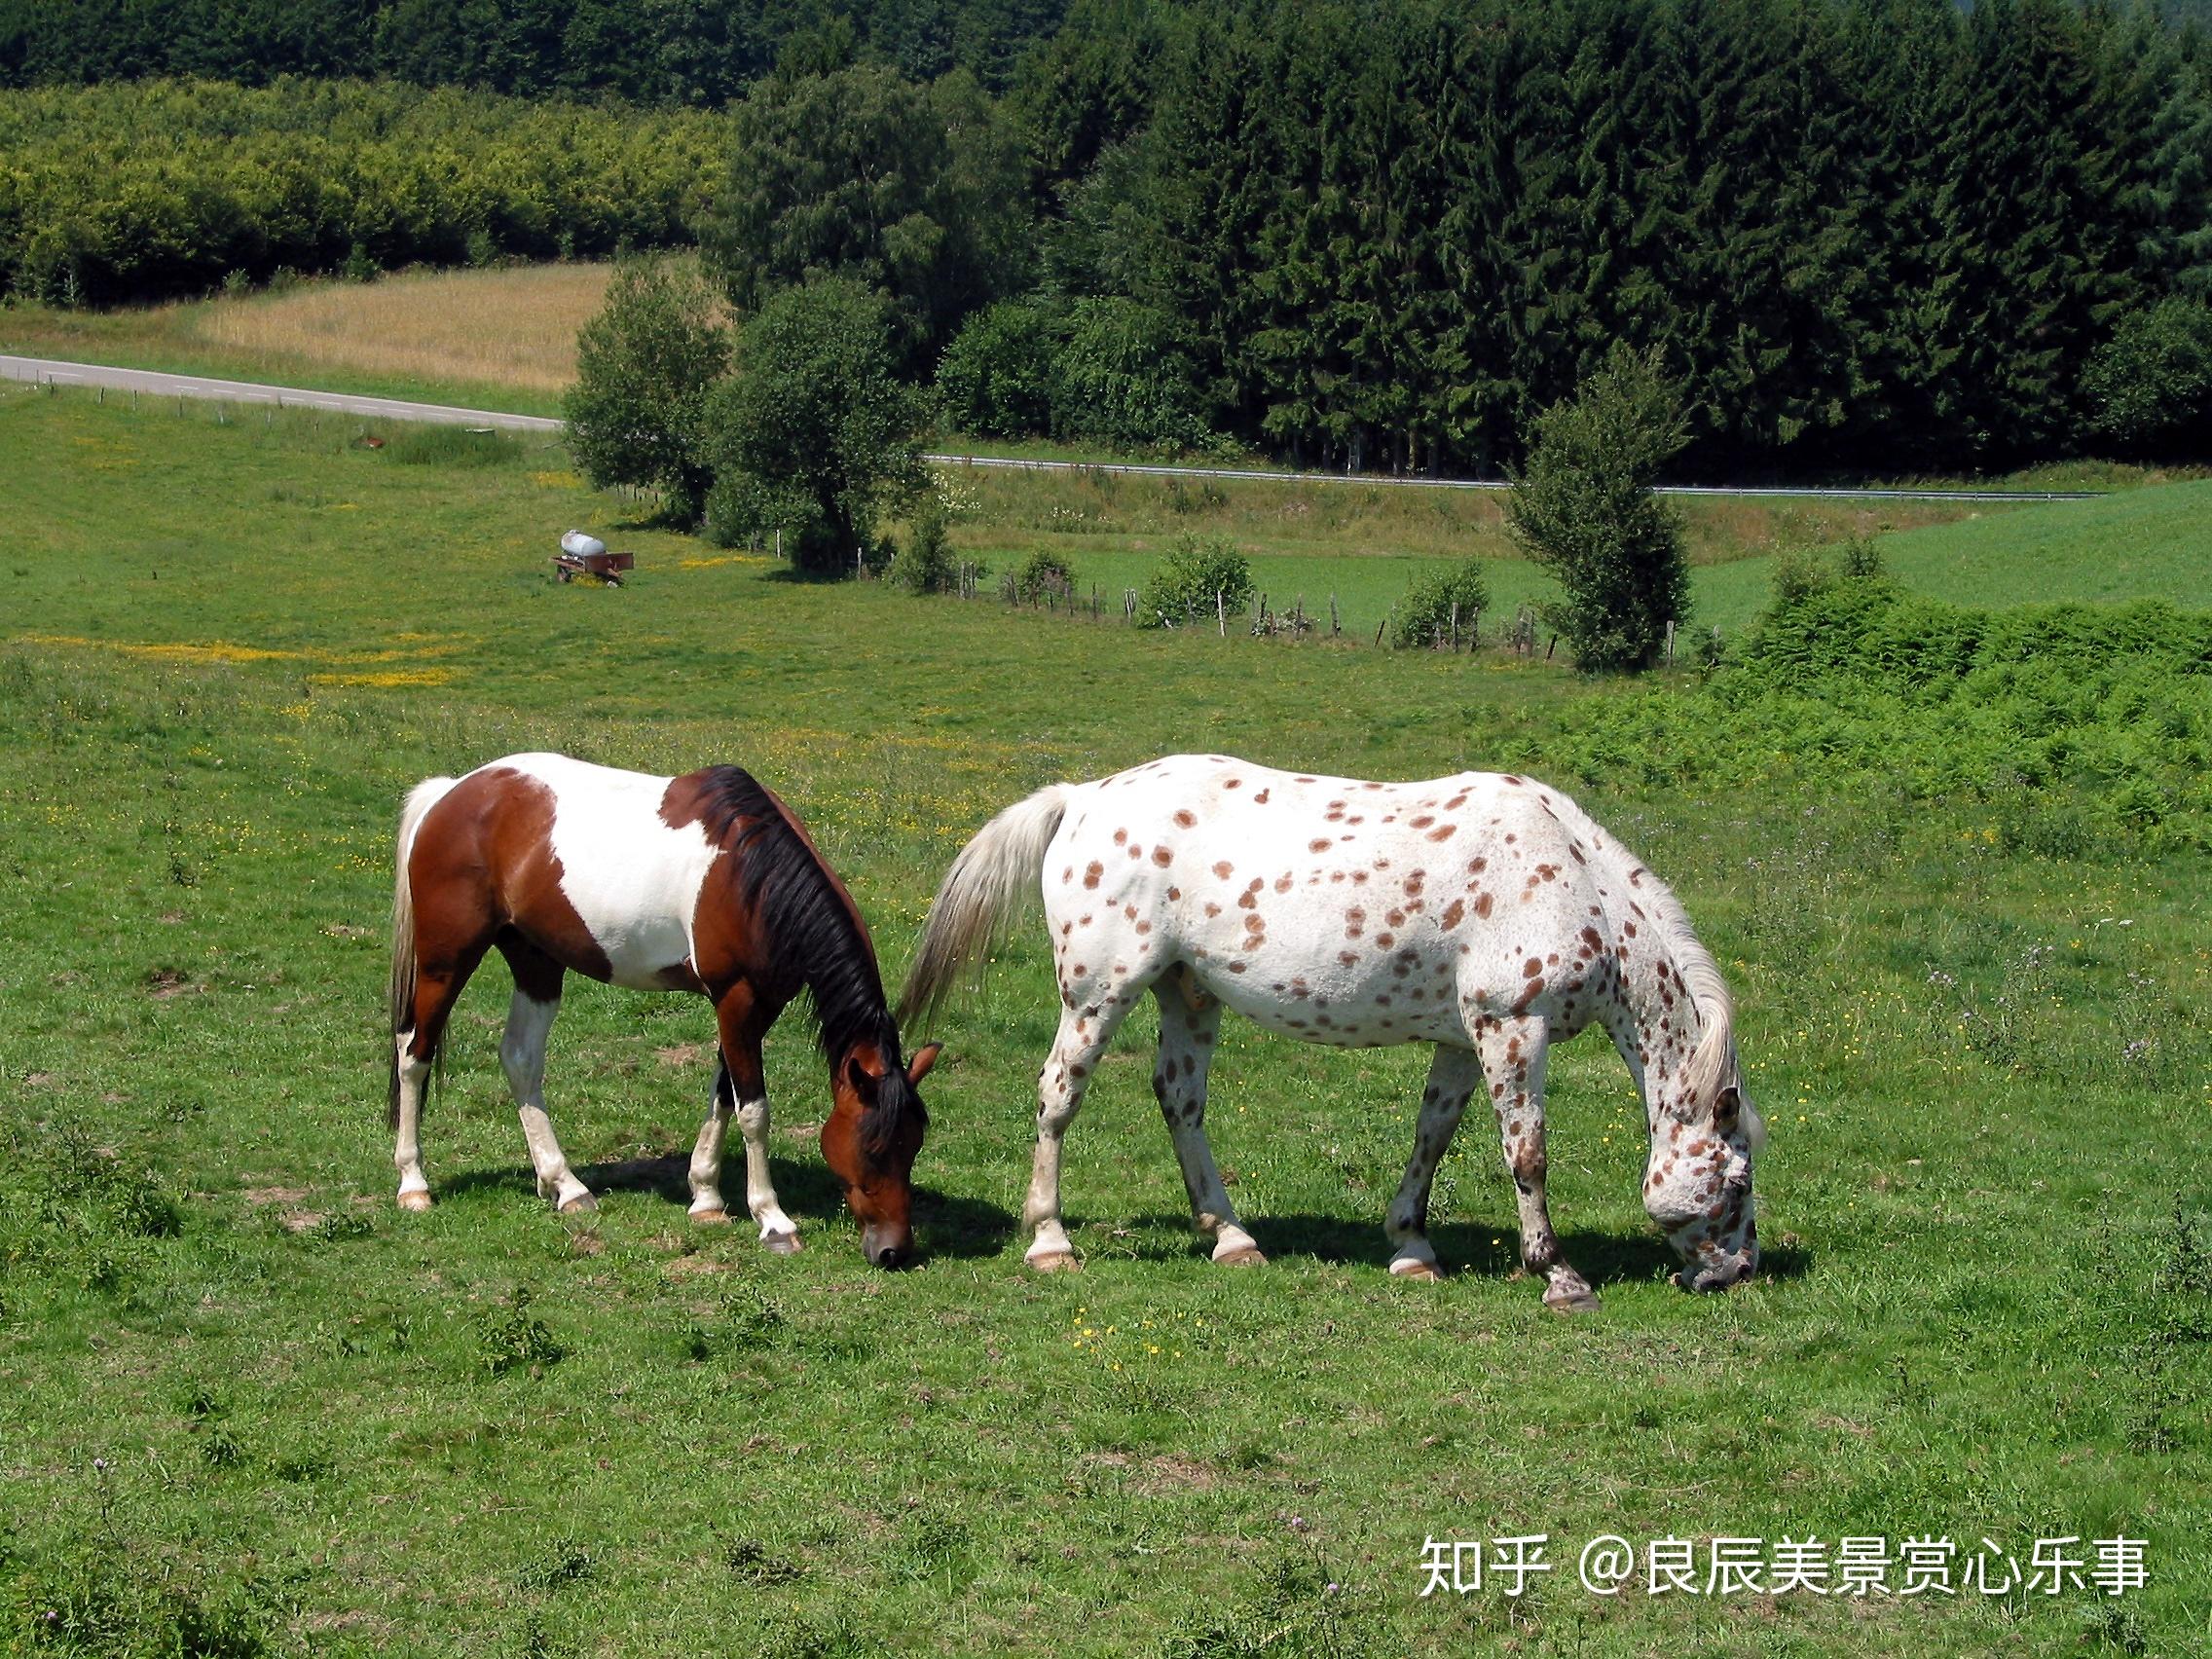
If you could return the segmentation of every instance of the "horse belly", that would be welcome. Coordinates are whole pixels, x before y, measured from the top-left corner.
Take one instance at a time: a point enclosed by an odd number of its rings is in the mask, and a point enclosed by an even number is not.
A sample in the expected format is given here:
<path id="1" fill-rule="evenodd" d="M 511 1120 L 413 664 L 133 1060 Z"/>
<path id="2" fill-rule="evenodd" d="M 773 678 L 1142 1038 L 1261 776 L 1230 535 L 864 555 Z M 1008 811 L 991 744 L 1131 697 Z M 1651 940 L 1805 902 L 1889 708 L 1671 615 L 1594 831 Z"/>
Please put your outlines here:
<path id="1" fill-rule="evenodd" d="M 1457 1013 L 1454 972 L 1448 961 L 1411 963 L 1391 951 L 1352 948 L 1347 940 L 1345 948 L 1324 953 L 1270 942 L 1221 958 L 1211 954 L 1198 965 L 1199 978 L 1225 1005 L 1266 1028 L 1300 1040 L 1348 1047 L 1382 1047 L 1419 1041 L 1464 1041 L 1465 1030 Z"/>

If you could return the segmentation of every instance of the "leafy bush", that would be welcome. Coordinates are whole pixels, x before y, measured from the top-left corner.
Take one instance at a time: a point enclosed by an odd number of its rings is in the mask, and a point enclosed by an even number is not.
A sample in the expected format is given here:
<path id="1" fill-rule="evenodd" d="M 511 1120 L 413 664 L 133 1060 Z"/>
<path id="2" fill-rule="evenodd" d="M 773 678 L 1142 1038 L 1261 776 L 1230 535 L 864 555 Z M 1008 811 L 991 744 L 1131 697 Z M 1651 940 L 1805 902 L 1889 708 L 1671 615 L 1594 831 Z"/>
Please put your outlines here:
<path id="1" fill-rule="evenodd" d="M 888 566 L 888 579 L 895 585 L 917 595 L 950 591 L 957 582 L 957 570 L 949 539 L 944 507 L 934 491 L 925 491 L 921 497 L 912 518 L 910 541 L 897 552 Z"/>
<path id="2" fill-rule="evenodd" d="M 1072 565 L 1064 556 L 1050 550 L 1041 549 L 1032 553 L 1014 574 L 1015 593 L 1023 603 L 1068 602 L 1075 593 L 1075 577 Z"/>
<path id="3" fill-rule="evenodd" d="M 1498 757 L 1624 789 L 1656 786 L 1741 790 L 1810 781 L 1863 796 L 1871 780 L 1901 798 L 1961 797 L 1982 802 L 2000 842 L 2032 850 L 2126 858 L 2212 848 L 2212 617 L 2155 603 L 2120 607 L 2055 606 L 1979 612 L 1913 595 L 1880 580 L 1834 581 L 1770 610 L 1698 689 L 1626 693 L 1583 705 L 1563 734 L 1527 753 L 1501 744 Z"/>
<path id="4" fill-rule="evenodd" d="M 1774 606 L 1778 608 L 1793 606 L 1805 598 L 1831 585 L 1835 572 L 1825 564 L 1802 548 L 1785 548 L 1775 556 L 1770 573 L 1770 582 Z"/>
<path id="5" fill-rule="evenodd" d="M 1478 562 L 1470 559 L 1418 575 L 1389 616 L 1388 636 L 1393 644 L 1402 648 L 1436 646 L 1458 639 L 1473 644 L 1480 615 L 1488 606 L 1489 591 Z"/>
<path id="6" fill-rule="evenodd" d="M 1195 361 L 1182 324 L 1166 313 L 1125 298 L 1080 300 L 1071 310 L 1067 332 L 1054 363 L 1052 401 L 1054 430 L 1061 435 L 1126 448 L 1170 451 L 1203 448 L 1210 440 Z"/>
<path id="7" fill-rule="evenodd" d="M 2212 425 L 2212 303 L 2177 295 L 2147 311 L 2131 313 L 2117 327 L 2113 339 L 2091 356 L 2083 374 L 2083 386 L 2098 432 L 2133 453 L 2158 453 L 2193 441 L 2199 452 Z"/>
<path id="8" fill-rule="evenodd" d="M 1533 557 L 1560 579 L 1567 596 L 1549 614 L 1585 671 L 1635 670 L 1651 667 L 1662 649 L 1666 624 L 1685 614 L 1689 586 L 1678 520 L 1650 488 L 1688 439 L 1678 391 L 1662 372 L 1656 354 L 1641 354 L 1618 344 L 1575 393 L 1539 415 L 1525 470 L 1513 485 L 1509 511 L 1512 529 Z"/>
<path id="9" fill-rule="evenodd" d="M 713 477 L 706 456 L 706 414 L 709 395 L 728 368 L 732 341 L 718 317 L 718 298 L 694 270 L 651 257 L 619 262 L 601 311 L 578 332 L 576 379 L 563 402 L 571 453 L 593 486 L 637 485 L 664 491 L 669 520 L 684 527 L 697 523 Z"/>
<path id="10" fill-rule="evenodd" d="M 1180 626 L 1216 615 L 1217 603 L 1229 611 L 1239 611 L 1249 603 L 1254 585 L 1248 561 L 1224 537 L 1199 538 L 1186 533 L 1155 568 L 1141 590 L 1136 618 L 1139 626 L 1149 628 Z"/>
<path id="11" fill-rule="evenodd" d="M 971 317 L 947 347 L 938 367 L 937 382 L 945 421 L 954 431 L 989 437 L 1009 438 L 1042 435 L 1051 430 L 1055 362 L 1066 325 L 1056 312 L 1034 300 L 1010 300 L 989 307 Z"/>

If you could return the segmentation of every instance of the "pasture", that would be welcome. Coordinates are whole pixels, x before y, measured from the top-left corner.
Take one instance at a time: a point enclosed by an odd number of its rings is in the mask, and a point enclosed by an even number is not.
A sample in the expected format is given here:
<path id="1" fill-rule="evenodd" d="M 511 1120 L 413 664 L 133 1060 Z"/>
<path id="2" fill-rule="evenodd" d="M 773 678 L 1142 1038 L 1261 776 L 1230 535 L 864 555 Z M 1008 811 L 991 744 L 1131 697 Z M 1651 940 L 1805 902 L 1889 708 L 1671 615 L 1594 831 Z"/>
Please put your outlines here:
<path id="1" fill-rule="evenodd" d="M 1723 698 L 1686 674 L 1629 688 L 1512 660 L 1151 634 L 789 577 L 765 560 L 642 529 L 608 533 L 641 566 L 619 593 L 550 581 L 554 537 L 627 510 L 580 490 L 559 451 L 399 433 L 372 452 L 336 421 L 237 419 L 8 389 L 0 398 L 0 1632 L 31 1652 L 955 1653 L 2079 1654 L 2197 1651 L 2212 1619 L 2207 1107 L 2212 1105 L 2203 844 L 2120 796 L 2131 777 L 1997 765 L 1948 706 L 1824 689 L 1835 720 L 1893 721 L 1897 746 L 1799 741 L 1772 697 Z M 1408 1154 L 1425 1052 L 1317 1051 L 1225 1026 L 1208 1132 L 1267 1269 L 1222 1270 L 1198 1252 L 1150 1081 L 1151 1013 L 1131 1018 L 1068 1137 L 1064 1201 L 1083 1272 L 1040 1279 L 1020 1264 L 1036 1073 L 1056 1018 L 1041 922 L 1016 930 L 981 997 L 944 1019 L 917 1181 L 922 1267 L 895 1276 L 866 1268 L 811 1139 L 828 1102 L 819 1059 L 795 1023 L 769 1042 L 779 1187 L 807 1245 L 793 1259 L 684 1222 L 682 1172 L 713 1070 L 706 1005 L 573 983 L 552 1041 L 546 1092 L 571 1160 L 604 1197 L 597 1215 L 560 1218 L 539 1202 L 495 1052 L 506 990 L 496 965 L 465 995 L 423 1135 L 435 1210 L 394 1208 L 382 1016 L 392 819 L 415 780 L 537 746 L 659 772 L 738 760 L 790 800 L 851 887 L 896 981 L 944 864 L 987 816 L 1031 788 L 1190 748 L 1376 778 L 1511 767 L 1558 782 L 1672 883 L 1734 984 L 1750 1086 L 1773 1131 L 1756 1170 L 1765 1268 L 1744 1290 L 1693 1300 L 1641 1210 L 1639 1107 L 1611 1051 L 1586 1036 L 1552 1058 L 1551 1213 L 1604 1309 L 1564 1320 L 1514 1273 L 1514 1199 L 1493 1129 L 1471 1113 L 1439 1176 L 1432 1238 L 1454 1274 L 1437 1286 L 1390 1280 L 1381 1216 Z M 1591 1537 L 1948 1535 L 1960 1543 L 2143 1537 L 2150 1583 L 2134 1594 L 1591 1596 L 1571 1569 Z M 2056 564 L 2132 535 L 2127 593 L 2200 602 L 2203 484 L 2134 494 L 2081 543 L 2039 510 L 1897 535 L 1894 570 L 1992 571 L 1981 604 L 2040 597 Z M 1524 1595 L 1419 1596 L 1422 1539 L 1541 1532 L 1557 1567 Z M 2047 719 L 2137 720 L 2187 774 L 2211 731 L 2199 674 Z M 1763 556 L 1701 566 L 1744 584 L 1731 617 L 1763 603 Z M 2007 530 L 2049 524 L 2033 562 Z"/>

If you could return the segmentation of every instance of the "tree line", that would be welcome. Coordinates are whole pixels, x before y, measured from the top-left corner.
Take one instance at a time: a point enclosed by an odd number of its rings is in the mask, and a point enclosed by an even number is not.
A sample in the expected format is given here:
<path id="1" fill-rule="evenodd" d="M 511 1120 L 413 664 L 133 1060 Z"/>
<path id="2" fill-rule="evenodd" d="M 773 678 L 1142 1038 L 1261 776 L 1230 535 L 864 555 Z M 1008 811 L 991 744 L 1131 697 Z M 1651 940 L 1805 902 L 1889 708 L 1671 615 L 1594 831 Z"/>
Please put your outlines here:
<path id="1" fill-rule="evenodd" d="M 211 79 L 257 85 L 285 76 L 398 79 L 424 86 L 465 86 L 522 96 L 614 94 L 635 101 L 716 107 L 740 94 L 788 54 L 796 60 L 862 49 L 912 78 L 929 80 L 963 67 L 992 87 L 1003 86 L 1025 46 L 1057 25 L 1065 0 L 879 0 L 841 8 L 810 0 L 0 0 L 0 88 L 166 77 Z"/>
<path id="2" fill-rule="evenodd" d="M 1902 470 L 2001 465 L 2099 442 L 2172 445 L 2212 407 L 2212 49 L 2145 9 L 1987 0 L 1964 18 L 1945 0 L 1080 0 L 1061 29 L 1028 53 L 1001 100 L 959 74 L 926 88 L 866 58 L 758 82 L 736 108 L 722 190 L 701 229 L 709 260 L 741 311 L 815 273 L 845 274 L 890 301 L 908 375 L 935 378 L 956 429 L 1188 448 L 1216 433 L 1308 465 L 1486 473 L 1516 464 L 1531 424 L 1624 342 L 1665 363 L 1682 391 L 1689 471 Z"/>
<path id="3" fill-rule="evenodd" d="M 2201 448 L 2212 400 L 2212 48 L 2146 9 L 2028 0 L 1079 0 L 1002 69 L 915 76 L 848 17 L 812 12 L 781 33 L 775 60 L 725 112 L 291 78 L 261 89 L 167 82 L 0 93 L 0 278 L 16 293 L 94 303 L 204 288 L 229 276 L 701 242 L 708 270 L 743 317 L 783 292 L 832 275 L 882 300 L 901 380 L 935 388 L 949 425 L 969 432 L 1186 450 L 1232 441 L 1313 466 L 1484 473 L 1518 464 L 1533 424 L 1623 343 L 1662 363 L 1681 392 L 1687 474 L 1990 467 L 2087 447 Z M 484 3 L 454 14 L 514 20 L 521 9 Z"/>
<path id="4" fill-rule="evenodd" d="M 2212 298 L 2212 54 L 2142 11 L 2076 10 L 2056 0 L 1986 0 L 1967 18 L 1942 0 L 1403 0 L 1383 5 L 1260 3 L 1161 19 L 1126 5 L 1078 13 L 1009 100 L 1028 135 L 1047 207 L 1036 288 L 1060 302 L 1109 295 L 1140 303 L 1182 336 L 1209 424 L 1301 461 L 1335 465 L 1488 470 L 1512 461 L 1530 420 L 1594 369 L 1615 340 L 1658 350 L 1684 386 L 1692 466 L 1983 464 L 2069 448 L 2090 415 L 2082 381 L 2097 350 L 2170 296 Z"/>

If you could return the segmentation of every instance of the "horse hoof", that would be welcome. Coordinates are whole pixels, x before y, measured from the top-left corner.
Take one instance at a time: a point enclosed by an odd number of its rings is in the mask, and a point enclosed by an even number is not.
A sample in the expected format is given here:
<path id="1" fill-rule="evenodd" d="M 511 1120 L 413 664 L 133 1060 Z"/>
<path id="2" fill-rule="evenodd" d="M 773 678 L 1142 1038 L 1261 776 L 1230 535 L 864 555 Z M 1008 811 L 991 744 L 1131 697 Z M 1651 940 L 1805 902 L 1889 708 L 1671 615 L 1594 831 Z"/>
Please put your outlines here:
<path id="1" fill-rule="evenodd" d="M 1235 1267 L 1266 1266 L 1267 1259 L 1262 1251 L 1252 1246 L 1243 1246 L 1213 1258 L 1217 1264 Z"/>
<path id="2" fill-rule="evenodd" d="M 1071 1252 L 1058 1251 L 1030 1256 L 1026 1258 L 1027 1267 L 1040 1273 L 1050 1273 L 1065 1271 L 1075 1271 L 1080 1268 L 1080 1263 Z"/>
<path id="3" fill-rule="evenodd" d="M 1564 1291 L 1547 1289 L 1543 1299 L 1547 1307 L 1563 1314 L 1583 1314 L 1598 1312 L 1602 1305 L 1596 1293 L 1585 1288 Z"/>
<path id="4" fill-rule="evenodd" d="M 730 1220 L 725 1208 L 716 1207 L 689 1211 L 688 1218 L 694 1225 L 707 1226 L 726 1225 Z"/>
<path id="5" fill-rule="evenodd" d="M 598 1207 L 596 1198 L 587 1192 L 562 1202 L 559 1206 L 559 1213 L 568 1214 L 583 1213 L 596 1211 Z"/>
<path id="6" fill-rule="evenodd" d="M 1446 1276 L 1439 1265 L 1433 1262 L 1407 1260 L 1392 1263 L 1389 1271 L 1392 1276 L 1419 1282 L 1439 1282 Z"/>
<path id="7" fill-rule="evenodd" d="M 431 1196 L 427 1191 L 414 1190 L 400 1193 L 397 1198 L 398 1205 L 404 1210 L 415 1212 L 424 1212 L 432 1207 Z"/>
<path id="8" fill-rule="evenodd" d="M 801 1252 L 801 1244 L 797 1235 L 790 1234 L 764 1235 L 760 1241 L 763 1248 L 771 1253 L 782 1255 L 794 1255 Z"/>

